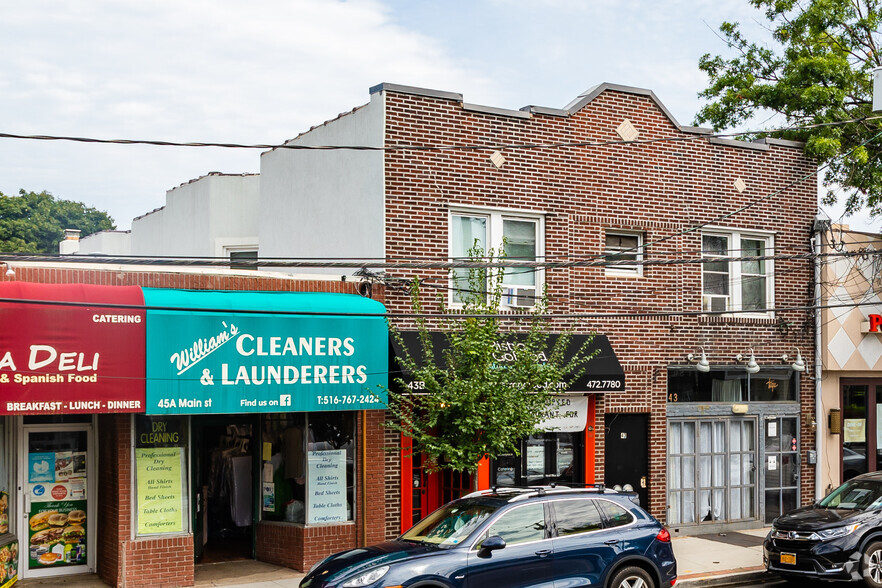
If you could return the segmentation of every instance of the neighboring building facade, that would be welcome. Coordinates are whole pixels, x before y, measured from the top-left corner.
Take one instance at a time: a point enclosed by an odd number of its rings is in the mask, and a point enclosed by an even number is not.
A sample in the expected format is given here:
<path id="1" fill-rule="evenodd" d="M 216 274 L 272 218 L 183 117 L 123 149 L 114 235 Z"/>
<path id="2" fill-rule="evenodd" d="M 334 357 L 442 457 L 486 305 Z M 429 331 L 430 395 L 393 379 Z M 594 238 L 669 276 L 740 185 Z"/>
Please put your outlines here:
<path id="1" fill-rule="evenodd" d="M 823 440 L 820 460 L 822 475 L 820 486 L 824 493 L 858 474 L 882 469 L 882 332 L 881 272 L 879 251 L 882 247 L 882 235 L 851 231 L 845 226 L 827 224 L 819 225 L 818 237 L 821 255 L 819 259 L 821 319 L 819 326 L 821 373 L 819 392 L 818 431 Z"/>
<path id="2" fill-rule="evenodd" d="M 386 384 L 388 332 L 382 303 L 357 295 L 355 284 L 323 279 L 303 279 L 264 272 L 243 276 L 230 270 L 193 272 L 116 266 L 97 269 L 84 264 L 14 264 L 14 274 L 0 280 L 0 312 L 4 326 L 0 366 L 0 549 L 4 549 L 4 578 L 40 578 L 93 571 L 111 586 L 192 586 L 195 563 L 254 558 L 304 571 L 327 554 L 385 539 L 383 405 L 366 393 Z M 371 293 L 382 300 L 382 286 Z"/>
<path id="3" fill-rule="evenodd" d="M 147 256 L 173 256 L 184 255 L 192 257 L 221 258 L 234 260 L 255 258 L 259 247 L 258 232 L 260 209 L 260 177 L 256 174 L 226 174 L 212 172 L 167 191 L 165 206 L 133 219 L 131 231 L 103 231 L 80 239 L 76 254 L 91 254 Z"/>

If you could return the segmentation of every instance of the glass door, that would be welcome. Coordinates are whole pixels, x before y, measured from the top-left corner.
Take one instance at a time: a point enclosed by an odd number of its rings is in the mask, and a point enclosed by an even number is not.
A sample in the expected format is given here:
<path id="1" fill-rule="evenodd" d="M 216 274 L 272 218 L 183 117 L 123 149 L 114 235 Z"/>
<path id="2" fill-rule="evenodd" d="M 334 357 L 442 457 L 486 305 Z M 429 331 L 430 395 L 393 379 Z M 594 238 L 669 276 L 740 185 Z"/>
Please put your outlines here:
<path id="1" fill-rule="evenodd" d="M 95 524 L 96 512 L 91 498 L 95 484 L 94 467 L 94 444 L 91 424 L 64 424 L 60 425 L 24 425 L 19 472 L 19 485 L 23 499 L 18 509 L 21 522 L 19 535 L 23 577 L 39 577 L 92 571 L 94 566 Z"/>
<path id="2" fill-rule="evenodd" d="M 765 461 L 765 523 L 769 524 L 780 515 L 796 508 L 799 504 L 799 496 L 800 470 L 798 444 L 798 417 L 779 417 L 765 420 Z"/>

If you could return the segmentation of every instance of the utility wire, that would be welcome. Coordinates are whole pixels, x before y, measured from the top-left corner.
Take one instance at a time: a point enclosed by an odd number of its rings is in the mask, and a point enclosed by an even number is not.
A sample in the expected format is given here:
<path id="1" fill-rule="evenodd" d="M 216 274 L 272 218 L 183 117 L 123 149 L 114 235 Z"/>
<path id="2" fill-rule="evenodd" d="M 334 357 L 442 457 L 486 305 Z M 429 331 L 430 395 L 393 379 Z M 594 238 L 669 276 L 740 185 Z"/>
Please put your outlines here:
<path id="1" fill-rule="evenodd" d="M 430 145 L 408 144 L 385 146 L 357 145 L 307 145 L 286 143 L 280 144 L 249 144 L 225 142 L 194 141 L 184 142 L 165 140 L 130 139 L 106 139 L 78 136 L 17 134 L 9 133 L 0 133 L 0 139 L 12 139 L 46 141 L 60 141 L 97 144 L 140 145 L 171 147 L 250 149 L 268 150 L 277 149 L 322 151 L 327 150 L 378 151 L 384 152 L 405 151 L 447 151 L 524 150 L 578 147 L 600 147 L 614 145 L 631 145 L 702 140 L 710 138 L 734 138 L 750 135 L 771 135 L 777 133 L 843 125 L 880 119 L 882 116 L 867 116 L 847 120 L 778 129 L 688 135 L 628 141 L 624 140 L 512 144 L 490 144 Z"/>
<path id="2" fill-rule="evenodd" d="M 0 304 L 29 305 L 58 307 L 99 308 L 153 312 L 176 312 L 236 315 L 309 316 L 363 318 L 427 318 L 460 319 L 487 318 L 503 319 L 519 321 L 532 320 L 643 318 L 661 318 L 699 316 L 724 316 L 742 314 L 757 314 L 758 310 L 737 310 L 715 311 L 704 310 L 692 311 L 656 312 L 570 313 L 547 313 L 519 312 L 497 313 L 423 312 L 389 312 L 363 313 L 323 311 L 246 309 L 177 307 L 106 303 L 79 302 L 6 298 L 0 298 Z M 769 308 L 761 312 L 783 312 L 869 306 L 879 306 L 877 301 L 845 304 L 809 305 Z"/>

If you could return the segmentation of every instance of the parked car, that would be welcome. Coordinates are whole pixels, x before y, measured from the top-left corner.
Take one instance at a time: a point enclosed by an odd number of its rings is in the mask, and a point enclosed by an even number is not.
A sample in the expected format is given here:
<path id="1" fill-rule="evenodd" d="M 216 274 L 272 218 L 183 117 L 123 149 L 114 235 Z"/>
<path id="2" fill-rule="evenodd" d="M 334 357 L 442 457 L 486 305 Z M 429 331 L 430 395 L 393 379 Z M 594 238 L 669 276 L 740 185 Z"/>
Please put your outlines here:
<path id="1" fill-rule="evenodd" d="M 847 481 L 819 502 L 787 513 L 777 518 L 764 542 L 764 564 L 768 570 L 784 578 L 803 583 L 806 578 L 864 581 L 871 588 L 882 588 L 882 471 L 857 476 Z"/>
<path id="2" fill-rule="evenodd" d="M 601 487 L 574 489 L 562 487 L 500 488 L 477 492 L 451 502 L 432 513 L 395 540 L 335 554 L 316 564 L 300 583 L 301 588 L 403 587 L 408 588 L 506 588 L 568 586 L 596 586 L 610 588 L 669 588 L 676 580 L 676 564 L 668 531 L 648 513 L 633 502 L 635 493 L 620 493 Z"/>

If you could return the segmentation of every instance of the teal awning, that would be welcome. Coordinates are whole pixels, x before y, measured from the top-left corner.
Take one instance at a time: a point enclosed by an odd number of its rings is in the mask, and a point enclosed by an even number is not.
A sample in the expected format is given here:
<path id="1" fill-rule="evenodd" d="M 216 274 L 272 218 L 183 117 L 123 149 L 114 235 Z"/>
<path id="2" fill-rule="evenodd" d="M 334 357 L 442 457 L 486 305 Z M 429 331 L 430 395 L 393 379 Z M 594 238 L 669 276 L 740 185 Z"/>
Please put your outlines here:
<path id="1" fill-rule="evenodd" d="M 329 293 L 200 291 L 143 288 L 147 312 L 146 401 L 148 414 L 185 414 L 384 409 L 388 361 L 388 331 L 382 303 L 355 295 Z"/>

